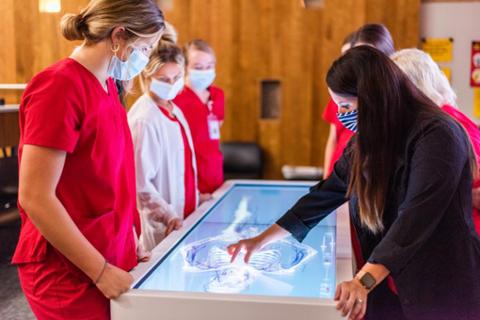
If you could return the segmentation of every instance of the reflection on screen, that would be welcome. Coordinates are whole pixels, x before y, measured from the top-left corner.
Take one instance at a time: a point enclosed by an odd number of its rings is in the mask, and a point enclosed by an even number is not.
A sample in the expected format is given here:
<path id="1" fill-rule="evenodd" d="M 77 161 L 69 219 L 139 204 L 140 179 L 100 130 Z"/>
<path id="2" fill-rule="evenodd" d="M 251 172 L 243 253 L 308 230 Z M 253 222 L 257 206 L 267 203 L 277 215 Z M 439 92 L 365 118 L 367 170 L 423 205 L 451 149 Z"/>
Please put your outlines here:
<path id="1" fill-rule="evenodd" d="M 241 239 L 255 236 L 272 224 L 303 195 L 308 192 L 308 186 L 293 186 L 243 185 L 239 184 L 233 187 L 191 232 L 143 279 L 139 283 L 136 288 L 151 290 L 225 293 L 283 296 L 333 298 L 335 279 L 335 217 L 333 213 L 311 231 L 302 244 L 291 237 L 269 244 L 251 256 L 249 264 L 244 264 L 242 252 L 234 263 L 230 263 L 230 256 L 227 252 L 227 246 Z"/>

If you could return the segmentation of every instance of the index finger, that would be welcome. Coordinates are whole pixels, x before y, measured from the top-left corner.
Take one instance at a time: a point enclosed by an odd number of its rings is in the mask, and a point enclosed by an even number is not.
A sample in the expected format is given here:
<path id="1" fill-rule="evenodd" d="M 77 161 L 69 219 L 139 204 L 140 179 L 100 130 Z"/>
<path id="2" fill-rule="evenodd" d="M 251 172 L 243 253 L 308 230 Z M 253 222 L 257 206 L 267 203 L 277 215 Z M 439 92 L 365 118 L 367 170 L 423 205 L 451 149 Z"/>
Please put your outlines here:
<path id="1" fill-rule="evenodd" d="M 239 244 L 235 244 L 237 245 L 233 245 L 232 248 L 234 247 L 234 250 L 232 254 L 231 261 L 229 262 L 233 263 L 240 252 L 241 250 L 241 245 Z"/>

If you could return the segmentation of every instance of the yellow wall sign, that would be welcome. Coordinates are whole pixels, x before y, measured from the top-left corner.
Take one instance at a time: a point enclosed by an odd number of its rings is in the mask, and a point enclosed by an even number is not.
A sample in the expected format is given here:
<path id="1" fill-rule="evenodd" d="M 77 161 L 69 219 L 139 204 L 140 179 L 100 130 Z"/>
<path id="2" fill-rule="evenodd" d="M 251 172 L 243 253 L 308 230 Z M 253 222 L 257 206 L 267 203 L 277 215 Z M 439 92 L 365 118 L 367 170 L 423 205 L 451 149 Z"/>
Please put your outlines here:
<path id="1" fill-rule="evenodd" d="M 440 68 L 445 75 L 449 81 L 450 83 L 451 81 L 451 68 L 449 67 L 440 66 Z"/>
<path id="2" fill-rule="evenodd" d="M 422 40 L 422 50 L 426 52 L 431 56 L 434 61 L 439 62 L 451 62 L 453 57 L 452 50 L 453 52 L 453 39 L 449 38 L 427 38 Z"/>
<path id="3" fill-rule="evenodd" d="M 473 100 L 473 106 L 474 116 L 478 118 L 480 118 L 480 89 L 478 88 L 474 88 L 473 91 L 474 95 Z"/>

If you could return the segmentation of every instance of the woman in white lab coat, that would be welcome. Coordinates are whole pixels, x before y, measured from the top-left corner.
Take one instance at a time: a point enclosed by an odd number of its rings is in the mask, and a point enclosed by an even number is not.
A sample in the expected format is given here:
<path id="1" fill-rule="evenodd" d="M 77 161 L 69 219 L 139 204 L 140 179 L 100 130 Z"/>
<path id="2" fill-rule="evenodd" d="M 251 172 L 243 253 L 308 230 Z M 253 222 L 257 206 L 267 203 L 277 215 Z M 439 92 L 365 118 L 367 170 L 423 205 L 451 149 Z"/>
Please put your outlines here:
<path id="1" fill-rule="evenodd" d="M 181 50 L 175 43 L 176 37 L 172 27 L 163 35 L 156 49 L 151 55 L 149 63 L 142 73 L 142 85 L 144 93 L 134 104 L 128 114 L 128 121 L 132 134 L 135 150 L 135 156 L 138 205 L 141 217 L 142 231 L 140 242 L 144 249 L 151 250 L 165 237 L 172 231 L 180 228 L 184 219 L 195 210 L 198 205 L 197 171 L 193 143 L 188 125 L 182 112 L 172 101 L 184 85 L 184 66 L 185 60 Z"/>

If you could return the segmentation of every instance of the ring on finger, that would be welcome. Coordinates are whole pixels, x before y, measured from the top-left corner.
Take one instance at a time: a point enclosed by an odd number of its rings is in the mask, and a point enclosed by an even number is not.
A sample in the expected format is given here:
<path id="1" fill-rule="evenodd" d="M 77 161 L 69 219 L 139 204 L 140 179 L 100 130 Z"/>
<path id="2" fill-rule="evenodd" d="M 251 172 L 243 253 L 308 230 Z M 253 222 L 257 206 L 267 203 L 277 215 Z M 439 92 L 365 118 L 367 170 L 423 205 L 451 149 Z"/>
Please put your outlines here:
<path id="1" fill-rule="evenodd" d="M 357 304 L 362 304 L 364 301 L 362 299 L 358 298 L 357 298 L 355 302 Z"/>

